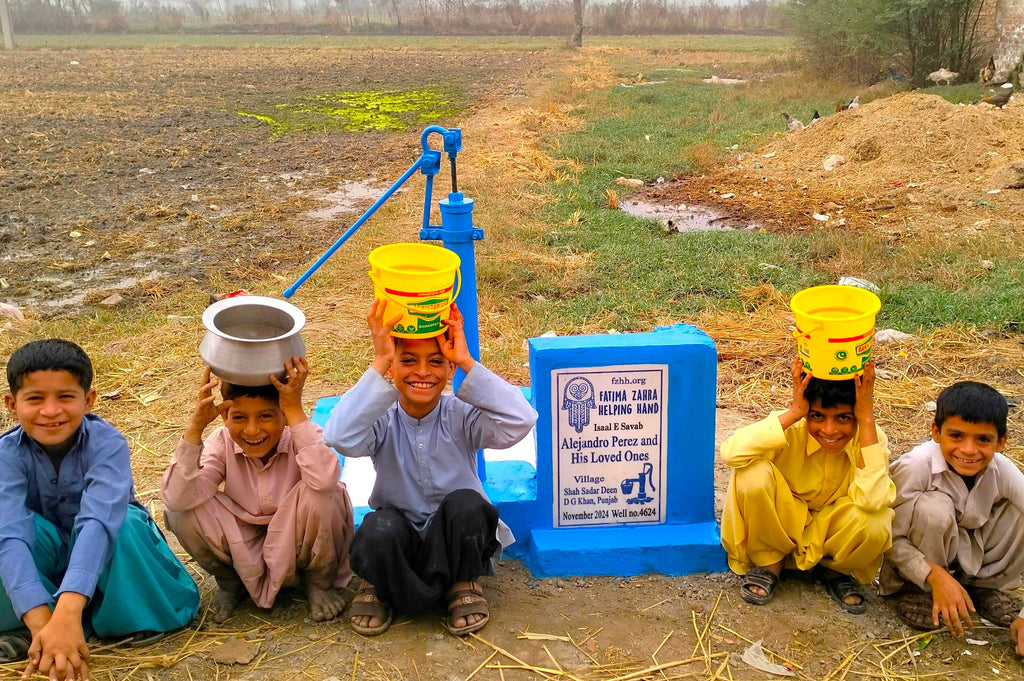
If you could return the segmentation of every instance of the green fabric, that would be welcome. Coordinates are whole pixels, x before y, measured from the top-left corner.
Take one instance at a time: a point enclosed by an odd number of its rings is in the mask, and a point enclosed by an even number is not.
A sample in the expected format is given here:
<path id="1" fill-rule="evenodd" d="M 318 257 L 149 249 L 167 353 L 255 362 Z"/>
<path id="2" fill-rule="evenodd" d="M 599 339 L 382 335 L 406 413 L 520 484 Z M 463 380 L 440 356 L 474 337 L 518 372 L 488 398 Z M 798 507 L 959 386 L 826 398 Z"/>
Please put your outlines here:
<path id="1" fill-rule="evenodd" d="M 99 578 L 95 592 L 86 610 L 83 624 L 100 636 L 115 637 L 142 631 L 169 631 L 186 625 L 198 612 L 199 594 L 195 584 L 179 560 L 175 557 L 154 522 L 145 511 L 129 505 L 125 520 L 118 534 L 111 559 Z M 33 556 L 43 584 L 51 593 L 55 593 L 68 561 L 71 547 L 62 541 L 56 526 L 34 513 L 36 540 L 33 549 Z M 16 617 L 5 591 L 0 589 L 0 631 L 18 629 L 23 625 Z"/>

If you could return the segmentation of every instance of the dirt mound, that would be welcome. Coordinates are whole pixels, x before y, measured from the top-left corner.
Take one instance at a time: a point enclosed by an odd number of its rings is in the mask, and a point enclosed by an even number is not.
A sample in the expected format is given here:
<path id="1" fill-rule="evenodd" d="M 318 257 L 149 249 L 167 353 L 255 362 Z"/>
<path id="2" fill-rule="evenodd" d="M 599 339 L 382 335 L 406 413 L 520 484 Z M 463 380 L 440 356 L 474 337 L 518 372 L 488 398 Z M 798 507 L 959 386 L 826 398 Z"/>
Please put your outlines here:
<path id="1" fill-rule="evenodd" d="M 882 217 L 901 217 L 912 212 L 960 213 L 963 219 L 974 219 L 974 213 L 995 207 L 1017 210 L 1024 204 L 1024 193 L 1010 188 L 1024 179 L 1024 103 L 1013 101 L 1002 110 L 986 105 L 956 105 L 932 94 L 900 93 L 822 118 L 809 128 L 783 135 L 752 154 L 741 154 L 715 172 L 658 188 L 653 192 L 662 202 L 707 201 L 732 206 L 735 213 L 755 213 L 768 226 L 807 227 L 815 214 L 845 225 L 852 220 L 876 222 Z M 824 161 L 835 155 L 842 157 L 831 170 L 826 170 Z"/>
<path id="2" fill-rule="evenodd" d="M 940 178 L 953 178 L 962 185 L 975 184 L 985 190 L 999 187 L 999 175 L 1014 156 L 1019 158 L 1024 147 L 1024 105 L 1010 105 L 1001 111 L 987 105 L 955 105 L 937 96 L 910 92 L 896 94 L 820 120 L 814 125 L 770 144 L 762 153 L 776 156 L 760 159 L 762 168 L 797 173 L 816 173 L 820 178 L 843 183 L 849 192 L 861 192 L 902 180 L 924 183 Z M 847 161 L 830 172 L 824 170 L 822 162 L 832 154 L 842 155 Z"/>

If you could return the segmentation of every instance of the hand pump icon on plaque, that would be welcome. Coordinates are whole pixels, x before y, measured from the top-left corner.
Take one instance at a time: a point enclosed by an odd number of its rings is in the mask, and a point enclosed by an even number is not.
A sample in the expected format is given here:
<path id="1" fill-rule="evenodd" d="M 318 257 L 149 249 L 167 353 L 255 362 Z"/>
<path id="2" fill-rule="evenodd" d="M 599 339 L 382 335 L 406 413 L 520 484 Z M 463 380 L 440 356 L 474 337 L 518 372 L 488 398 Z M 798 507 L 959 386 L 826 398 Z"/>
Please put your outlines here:
<path id="1" fill-rule="evenodd" d="M 637 496 L 629 498 L 625 501 L 629 504 L 645 504 L 654 501 L 654 497 L 651 497 L 646 494 L 646 489 L 649 484 L 651 491 L 656 491 L 653 482 L 653 464 L 649 463 L 644 463 L 641 473 L 635 478 L 630 478 L 622 480 L 620 484 L 620 489 L 624 495 L 632 495 L 634 483 L 638 486 Z"/>

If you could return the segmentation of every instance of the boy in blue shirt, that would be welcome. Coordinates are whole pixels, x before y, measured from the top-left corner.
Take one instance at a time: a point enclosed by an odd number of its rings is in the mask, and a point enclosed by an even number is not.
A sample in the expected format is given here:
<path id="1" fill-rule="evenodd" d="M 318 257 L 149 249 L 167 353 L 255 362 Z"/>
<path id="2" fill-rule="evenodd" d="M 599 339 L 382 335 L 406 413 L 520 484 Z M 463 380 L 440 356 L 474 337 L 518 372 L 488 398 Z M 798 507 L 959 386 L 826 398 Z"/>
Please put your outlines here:
<path id="1" fill-rule="evenodd" d="M 198 612 L 199 591 L 143 507 L 134 498 L 128 446 L 122 434 L 102 419 L 89 413 L 96 398 L 91 361 L 80 347 L 68 341 L 51 339 L 27 343 L 12 354 L 6 369 L 10 393 L 5 396 L 6 406 L 20 424 L 0 437 L 0 625 L 0 661 L 9 662 L 29 657 L 24 679 L 37 670 L 56 679 L 87 679 L 89 656 L 87 634 L 112 637 L 153 635 L 185 626 Z"/>
<path id="2" fill-rule="evenodd" d="M 491 559 L 512 541 L 511 532 L 499 522 L 498 511 L 486 498 L 477 470 L 477 449 L 510 447 L 530 433 L 538 415 L 518 390 L 474 360 L 467 349 L 462 316 L 453 304 L 446 337 L 403 339 L 390 335 L 396 321 L 384 322 L 384 304 L 376 300 L 367 317 L 373 339 L 375 359 L 358 383 L 344 394 L 333 410 L 324 430 L 324 441 L 346 457 L 371 456 L 377 476 L 369 501 L 374 511 L 366 515 L 355 535 L 350 553 L 353 569 L 365 582 L 350 606 L 350 627 L 364 635 L 377 635 L 389 628 L 394 610 L 417 615 L 445 599 L 448 604 L 447 630 L 462 636 L 484 627 L 489 617 L 487 602 L 475 578 L 491 572 Z M 455 396 L 442 394 L 458 366 L 466 375 Z"/>

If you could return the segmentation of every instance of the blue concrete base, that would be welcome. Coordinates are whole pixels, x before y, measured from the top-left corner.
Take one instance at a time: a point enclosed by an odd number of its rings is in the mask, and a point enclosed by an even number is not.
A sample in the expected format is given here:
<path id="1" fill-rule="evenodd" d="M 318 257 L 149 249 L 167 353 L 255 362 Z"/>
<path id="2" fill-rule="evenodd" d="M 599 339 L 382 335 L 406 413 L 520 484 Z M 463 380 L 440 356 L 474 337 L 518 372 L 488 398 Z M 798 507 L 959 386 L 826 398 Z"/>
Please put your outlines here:
<path id="1" fill-rule="evenodd" d="M 700 572 L 723 571 L 727 566 L 716 523 L 701 524 L 582 528 L 534 529 L 528 539 L 528 551 L 522 558 L 533 575 L 539 577 L 590 575 L 631 576 L 654 572 L 672 576 Z"/>

